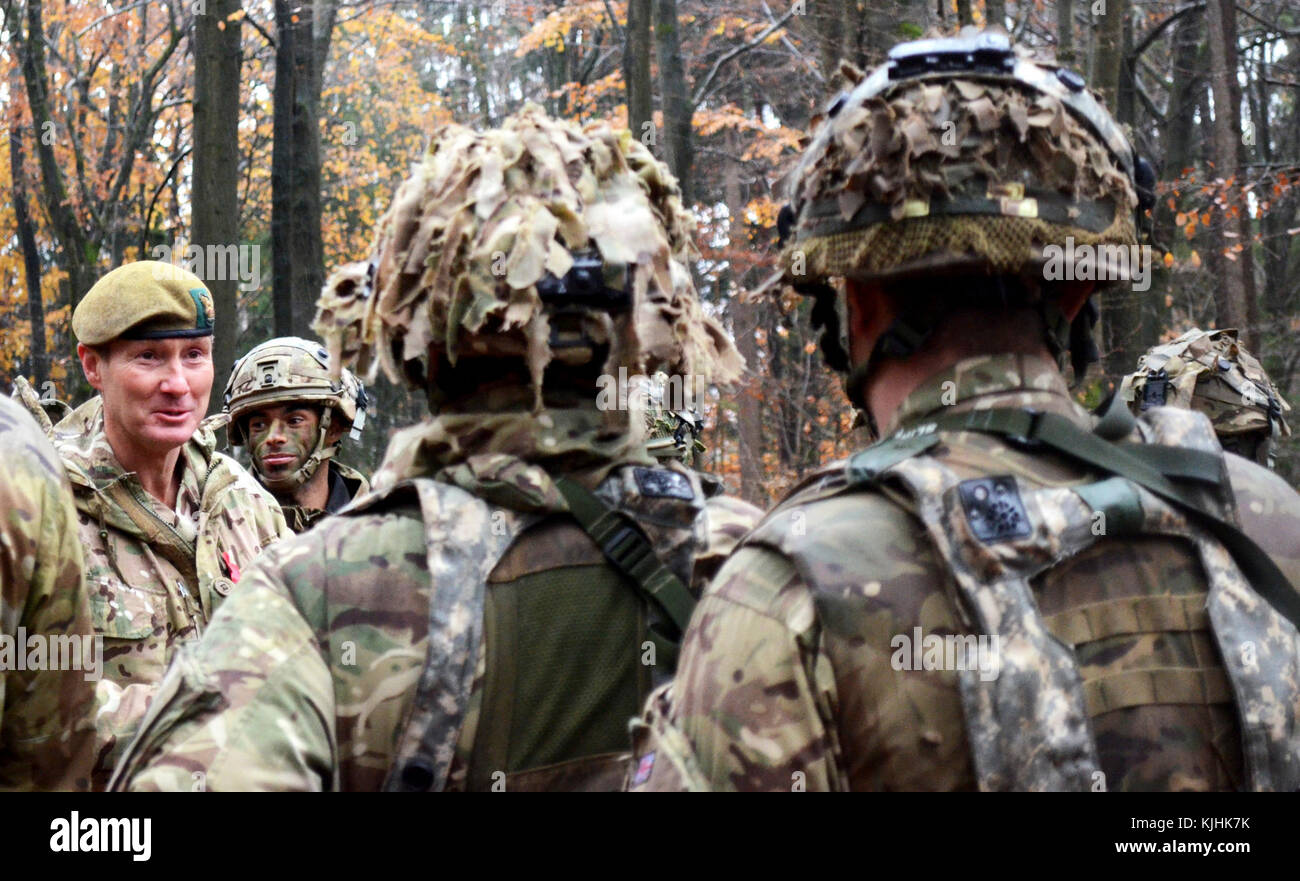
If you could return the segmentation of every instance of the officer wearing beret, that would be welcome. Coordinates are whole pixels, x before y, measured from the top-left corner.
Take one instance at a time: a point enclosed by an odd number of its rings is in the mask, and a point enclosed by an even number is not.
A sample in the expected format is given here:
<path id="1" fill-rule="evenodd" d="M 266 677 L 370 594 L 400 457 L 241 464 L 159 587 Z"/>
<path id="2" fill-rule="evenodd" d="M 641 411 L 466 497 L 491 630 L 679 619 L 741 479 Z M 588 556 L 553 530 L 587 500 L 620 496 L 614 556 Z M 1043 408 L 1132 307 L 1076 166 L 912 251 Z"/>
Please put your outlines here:
<path id="1" fill-rule="evenodd" d="M 53 427 L 52 437 L 73 487 L 86 566 L 94 631 L 104 638 L 103 678 L 99 685 L 97 784 L 105 782 L 117 752 L 125 747 L 179 644 L 198 636 L 252 559 L 269 543 L 290 534 L 276 500 L 234 460 L 217 452 L 214 432 L 202 425 L 214 379 L 212 356 L 214 309 L 210 292 L 197 276 L 163 262 L 141 261 L 112 270 L 90 289 L 74 311 L 72 323 L 86 380 L 100 393 Z"/>

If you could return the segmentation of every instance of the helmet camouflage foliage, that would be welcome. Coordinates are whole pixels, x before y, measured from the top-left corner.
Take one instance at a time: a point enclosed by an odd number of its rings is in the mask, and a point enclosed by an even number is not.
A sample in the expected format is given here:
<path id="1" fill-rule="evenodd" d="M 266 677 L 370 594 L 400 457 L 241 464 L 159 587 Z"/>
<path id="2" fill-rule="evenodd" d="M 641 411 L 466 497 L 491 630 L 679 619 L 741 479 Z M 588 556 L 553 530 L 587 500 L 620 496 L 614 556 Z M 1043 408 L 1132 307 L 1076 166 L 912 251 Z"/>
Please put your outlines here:
<path id="1" fill-rule="evenodd" d="M 648 452 L 657 459 L 675 459 L 690 465 L 698 454 L 706 451 L 706 446 L 699 438 L 704 426 L 697 409 L 698 402 L 687 396 L 677 394 L 668 377 L 661 373 L 645 383 L 644 400 L 645 406 L 644 417 Z M 638 401 L 642 396 L 638 394 L 633 398 Z"/>
<path id="2" fill-rule="evenodd" d="M 1292 433 L 1282 414 L 1291 409 L 1258 361 L 1238 342 L 1236 329 L 1209 330 L 1193 329 L 1173 340 L 1150 349 L 1139 358 L 1136 372 L 1123 378 L 1120 394 L 1136 413 L 1154 406 L 1170 405 L 1206 413 L 1225 446 L 1244 435 L 1257 435 L 1260 440 L 1274 440 Z M 1260 444 L 1260 452 L 1246 451 L 1267 465 L 1268 444 Z"/>
<path id="3" fill-rule="evenodd" d="M 840 277 L 882 281 L 938 272 L 1037 273 L 1044 262 L 1043 246 L 1073 238 L 1077 244 L 1123 246 L 1136 244 L 1134 213 L 1138 200 L 1134 177 L 1136 158 L 1123 133 L 1077 75 L 1035 57 L 997 32 L 963 33 L 962 37 L 916 41 L 895 46 L 888 63 L 860 81 L 833 104 L 801 160 L 793 178 L 791 227 L 782 256 L 783 281 L 796 286 Z M 1128 261 L 1106 267 L 1108 280 L 1127 278 Z M 1103 260 L 1113 249 L 1098 249 Z"/>
<path id="4" fill-rule="evenodd" d="M 331 275 L 319 301 L 316 327 L 340 363 L 379 364 L 390 378 L 429 387 L 430 357 L 441 357 L 453 367 L 466 356 L 523 358 L 540 408 L 543 372 L 554 359 L 578 365 L 608 345 L 604 372 L 611 375 L 621 366 L 640 374 L 660 369 L 728 383 L 738 376 L 743 363 L 720 324 L 704 313 L 683 263 L 690 258 L 693 221 L 668 170 L 626 131 L 553 120 L 531 105 L 496 129 L 480 133 L 455 124 L 439 127 L 424 158 L 400 188 L 379 226 L 369 264 L 349 264 Z"/>
<path id="5" fill-rule="evenodd" d="M 232 444 L 242 447 L 248 443 L 246 416 L 266 406 L 305 403 L 322 408 L 317 442 L 307 462 L 291 476 L 273 481 L 261 472 L 255 456 L 252 463 L 262 481 L 276 491 L 292 490 L 311 479 L 319 465 L 337 452 L 339 442 L 327 443 L 327 433 L 334 419 L 341 419 L 354 436 L 364 427 L 367 398 L 363 385 L 351 371 L 342 369 L 338 380 L 332 377 L 328 353 L 321 343 L 297 337 L 283 337 L 266 341 L 253 348 L 236 363 L 225 390 L 225 413 L 229 419 L 229 432 Z"/>

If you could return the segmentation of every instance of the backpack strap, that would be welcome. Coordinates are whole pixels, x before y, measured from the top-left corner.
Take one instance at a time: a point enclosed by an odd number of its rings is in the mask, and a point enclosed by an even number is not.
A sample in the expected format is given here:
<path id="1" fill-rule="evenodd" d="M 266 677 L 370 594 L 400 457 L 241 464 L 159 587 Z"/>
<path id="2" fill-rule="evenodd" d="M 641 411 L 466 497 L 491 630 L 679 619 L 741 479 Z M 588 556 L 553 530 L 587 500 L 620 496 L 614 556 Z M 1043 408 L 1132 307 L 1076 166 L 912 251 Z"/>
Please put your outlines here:
<path id="1" fill-rule="evenodd" d="M 676 633 L 667 632 L 652 622 L 648 627 L 648 634 L 656 649 L 675 668 L 679 643 L 687 628 L 695 603 L 686 585 L 663 564 L 652 545 L 631 517 L 611 507 L 580 484 L 567 477 L 558 477 L 554 481 L 575 519 L 619 572 L 624 575 L 642 597 L 648 600 L 667 617 Z"/>
<path id="2" fill-rule="evenodd" d="M 1300 629 L 1300 595 L 1269 556 L 1246 534 L 1211 510 L 1186 485 L 1189 480 L 1225 487 L 1227 480 L 1221 457 L 1171 446 L 1111 443 L 1058 415 L 1030 410 L 993 409 L 946 415 L 934 421 L 936 431 L 976 431 L 1043 445 L 1097 469 L 1125 478 L 1182 509 L 1223 544 L 1252 586 L 1273 607 Z"/>
<path id="3" fill-rule="evenodd" d="M 395 757 L 384 785 L 384 791 L 441 791 L 445 786 L 469 704 L 482 634 L 485 585 L 487 578 L 516 537 L 539 518 L 537 514 L 514 512 L 491 504 L 455 486 L 423 477 L 400 483 L 388 491 L 372 497 L 352 511 L 381 509 L 412 490 L 416 493 L 425 530 L 428 570 L 433 588 L 429 605 L 428 650 L 412 702 L 396 743 Z"/>

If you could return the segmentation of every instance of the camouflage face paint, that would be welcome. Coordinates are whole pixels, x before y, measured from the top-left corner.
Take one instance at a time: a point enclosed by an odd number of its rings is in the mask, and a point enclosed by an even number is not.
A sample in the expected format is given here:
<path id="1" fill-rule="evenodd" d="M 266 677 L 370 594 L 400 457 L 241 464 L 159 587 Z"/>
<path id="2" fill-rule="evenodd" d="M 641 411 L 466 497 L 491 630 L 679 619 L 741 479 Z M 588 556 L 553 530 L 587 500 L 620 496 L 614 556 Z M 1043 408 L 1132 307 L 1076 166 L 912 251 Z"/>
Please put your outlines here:
<path id="1" fill-rule="evenodd" d="M 254 411 L 248 418 L 247 432 L 251 454 L 258 472 L 267 479 L 286 478 L 302 467 L 314 449 L 319 429 L 320 415 L 314 408 L 288 405 L 273 405 Z"/>

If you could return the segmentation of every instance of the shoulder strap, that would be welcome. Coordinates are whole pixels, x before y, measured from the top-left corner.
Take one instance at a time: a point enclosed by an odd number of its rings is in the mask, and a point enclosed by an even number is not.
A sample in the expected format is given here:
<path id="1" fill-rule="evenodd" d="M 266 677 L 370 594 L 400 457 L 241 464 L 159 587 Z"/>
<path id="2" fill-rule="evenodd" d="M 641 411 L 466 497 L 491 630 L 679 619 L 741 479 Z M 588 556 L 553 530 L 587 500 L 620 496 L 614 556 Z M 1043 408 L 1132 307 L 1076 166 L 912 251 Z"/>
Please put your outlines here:
<path id="1" fill-rule="evenodd" d="M 1056 414 L 1016 409 L 992 409 L 945 415 L 933 421 L 934 431 L 977 431 L 1026 442 L 1036 442 L 1100 470 L 1127 479 L 1184 510 L 1224 545 L 1254 589 L 1274 608 L 1300 629 L 1300 596 L 1276 564 L 1250 537 L 1206 507 L 1187 484 L 1187 480 L 1226 486 L 1227 477 L 1220 457 L 1205 452 L 1155 445 L 1112 443 Z"/>
<path id="2" fill-rule="evenodd" d="M 567 477 L 558 477 L 555 483 L 578 523 L 600 548 L 606 557 L 632 584 L 640 594 L 661 610 L 673 624 L 676 634 L 658 633 L 653 625 L 649 629 L 657 651 L 666 652 L 670 663 L 675 665 L 677 644 L 685 633 L 695 602 L 686 586 L 660 560 L 653 547 L 631 517 L 612 508 L 581 485 Z"/>
<path id="3" fill-rule="evenodd" d="M 537 519 L 537 515 L 504 510 L 452 485 L 420 477 L 392 488 L 386 495 L 396 500 L 412 490 L 417 494 L 424 526 L 428 569 L 432 587 L 429 605 L 428 650 L 411 704 L 395 745 L 395 757 L 384 785 L 385 791 L 440 791 L 444 788 L 468 708 L 482 635 L 485 581 L 516 537 Z"/>

